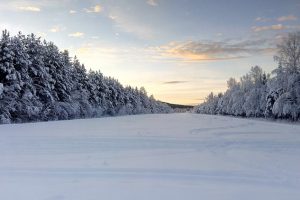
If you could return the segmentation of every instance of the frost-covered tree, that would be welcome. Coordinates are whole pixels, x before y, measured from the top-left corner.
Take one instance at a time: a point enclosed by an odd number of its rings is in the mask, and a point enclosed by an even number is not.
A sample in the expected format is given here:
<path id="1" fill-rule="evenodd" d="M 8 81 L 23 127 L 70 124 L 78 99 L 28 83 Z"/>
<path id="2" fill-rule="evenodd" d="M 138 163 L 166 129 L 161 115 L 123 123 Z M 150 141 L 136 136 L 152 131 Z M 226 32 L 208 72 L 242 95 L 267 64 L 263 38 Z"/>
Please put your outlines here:
<path id="1" fill-rule="evenodd" d="M 287 38 L 286 36 L 283 40 L 277 47 L 278 48 L 278 52 L 276 56 L 274 58 L 277 62 L 281 64 L 284 69 L 285 67 L 286 72 L 291 74 L 296 73 L 300 73 L 300 32 L 296 32 L 294 33 L 290 33 Z"/>
<path id="2" fill-rule="evenodd" d="M 105 82 L 105 80 L 103 74 L 99 71 L 93 71 L 91 70 L 88 75 L 88 81 L 89 81 L 88 85 L 89 97 L 89 101 L 94 109 L 93 112 L 93 116 L 100 116 L 104 114 L 106 112 L 107 108 L 107 97 L 106 97 L 108 94 L 108 87 Z"/>
<path id="3" fill-rule="evenodd" d="M 278 67 L 272 72 L 272 76 L 266 74 L 259 66 L 252 67 L 249 73 L 241 77 L 239 82 L 232 78 L 227 82 L 228 88 L 224 95 L 219 98 L 217 105 L 213 99 L 215 99 L 212 94 L 209 95 L 205 102 L 195 107 L 194 111 L 198 113 L 230 115 L 252 117 L 264 117 L 298 120 L 300 119 L 300 32 L 288 34 L 288 37 L 284 38 L 281 44 L 278 45 L 278 53 L 274 58 L 277 63 L 278 61 Z"/>
<path id="4" fill-rule="evenodd" d="M 290 33 L 287 37 L 283 39 L 282 43 L 278 45 L 278 53 L 274 58 L 278 63 L 278 68 L 273 71 L 275 75 L 268 84 L 267 106 L 265 111 L 266 115 L 271 116 L 277 118 L 288 118 L 294 120 L 298 120 L 300 116 L 300 51 L 300 31 L 295 33 Z"/>
<path id="5" fill-rule="evenodd" d="M 149 97 L 144 89 L 133 89 L 129 87 L 124 88 L 116 79 L 110 77 L 106 77 L 99 71 L 93 71 L 87 72 L 85 67 L 79 61 L 76 57 L 73 60 L 69 55 L 68 51 L 61 51 L 51 42 L 42 41 L 33 34 L 25 36 L 20 33 L 12 38 L 7 31 L 3 31 L 0 41 L 0 123 L 56 120 L 80 118 L 95 117 L 106 115 L 116 115 L 165 112 L 171 112 L 171 108 L 165 104 L 155 100 L 153 97 Z"/>
<path id="6" fill-rule="evenodd" d="M 251 68 L 250 72 L 245 75 L 241 77 L 238 83 L 234 78 L 230 78 L 227 82 L 228 89 L 225 93 L 214 96 L 213 93 L 209 94 L 204 103 L 197 106 L 194 110 L 199 113 L 214 114 L 218 114 L 240 116 L 254 117 L 263 116 L 265 108 L 266 86 L 267 81 L 268 77 L 263 71 L 260 67 L 256 66 Z"/>
<path id="7" fill-rule="evenodd" d="M 17 113 L 16 107 L 18 107 L 18 100 L 20 96 L 21 91 L 20 80 L 21 79 L 20 74 L 15 68 L 14 61 L 15 54 L 13 50 L 12 38 L 10 38 L 8 31 L 3 31 L 2 36 L 0 43 L 0 79 L 3 86 L 3 92 L 2 97 L 0 100 L 0 107 L 1 111 L 0 115 L 0 119 L 2 123 L 9 123 L 13 117 L 16 117 Z"/>

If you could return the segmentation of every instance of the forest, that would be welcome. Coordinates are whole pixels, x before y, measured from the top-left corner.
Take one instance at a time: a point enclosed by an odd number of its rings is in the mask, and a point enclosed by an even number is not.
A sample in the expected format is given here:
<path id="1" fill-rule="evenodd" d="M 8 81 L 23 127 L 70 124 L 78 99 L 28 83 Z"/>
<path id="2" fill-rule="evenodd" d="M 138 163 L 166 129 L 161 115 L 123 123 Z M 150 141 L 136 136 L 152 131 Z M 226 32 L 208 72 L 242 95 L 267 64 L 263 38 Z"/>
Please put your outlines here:
<path id="1" fill-rule="evenodd" d="M 239 81 L 231 77 L 227 82 L 228 89 L 223 93 L 216 94 L 211 93 L 207 96 L 204 102 L 194 108 L 194 113 L 229 115 L 247 117 L 262 117 L 278 119 L 286 119 L 294 121 L 300 120 L 300 32 L 294 32 L 296 33 L 291 33 L 283 39 L 281 43 L 277 45 L 277 53 L 274 57 L 274 60 L 279 66 L 269 74 L 265 73 L 261 67 L 257 66 L 251 67 L 250 72 L 241 77 Z"/>
<path id="2" fill-rule="evenodd" d="M 84 65 L 80 63 L 76 56 L 72 59 L 67 51 L 60 51 L 57 46 L 50 42 L 44 41 L 32 34 L 26 36 L 20 33 L 15 36 L 10 36 L 9 32 L 5 30 L 2 34 L 0 41 L 0 123 L 17 123 L 56 120 L 62 120 L 105 116 L 124 115 L 148 113 L 167 113 L 173 110 L 166 104 L 159 101 L 155 100 L 153 96 L 148 96 L 146 91 L 143 87 L 139 89 L 129 86 L 125 87 L 113 78 L 104 76 L 100 71 L 87 71 Z"/>

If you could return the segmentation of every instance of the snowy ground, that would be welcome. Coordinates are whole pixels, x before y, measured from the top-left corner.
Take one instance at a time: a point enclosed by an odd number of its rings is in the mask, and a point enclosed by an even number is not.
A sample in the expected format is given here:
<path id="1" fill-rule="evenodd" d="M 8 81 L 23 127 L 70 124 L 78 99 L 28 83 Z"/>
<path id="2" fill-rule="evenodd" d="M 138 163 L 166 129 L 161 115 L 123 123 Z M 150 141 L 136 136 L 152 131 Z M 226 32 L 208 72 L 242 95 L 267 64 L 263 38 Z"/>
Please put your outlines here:
<path id="1" fill-rule="evenodd" d="M 300 126 L 289 124 L 215 116 L 188 114 L 171 114 L 167 115 L 144 115 L 82 120 L 65 121 L 29 124 L 5 125 L 0 125 L 0 200 L 118 200 L 122 199 L 135 200 L 153 200 L 157 199 L 166 200 L 197 200 L 201 199 L 210 200 L 234 199 L 239 200 L 289 200 L 300 199 Z"/>

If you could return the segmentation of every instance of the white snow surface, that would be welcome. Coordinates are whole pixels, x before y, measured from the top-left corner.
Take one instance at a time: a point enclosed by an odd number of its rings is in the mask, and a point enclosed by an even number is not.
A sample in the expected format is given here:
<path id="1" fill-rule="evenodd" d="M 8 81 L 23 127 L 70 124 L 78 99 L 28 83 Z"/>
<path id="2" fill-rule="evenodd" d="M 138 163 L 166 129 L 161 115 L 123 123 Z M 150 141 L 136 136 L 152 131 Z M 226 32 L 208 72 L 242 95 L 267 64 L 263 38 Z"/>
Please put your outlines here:
<path id="1" fill-rule="evenodd" d="M 49 122 L 7 125 L 0 125 L 0 200 L 107 200 L 197 200 L 201 199 L 210 200 L 300 200 L 300 126 L 296 124 L 290 124 L 217 116 L 183 113 L 185 114 L 161 114 L 128 116 L 94 119 Z"/>

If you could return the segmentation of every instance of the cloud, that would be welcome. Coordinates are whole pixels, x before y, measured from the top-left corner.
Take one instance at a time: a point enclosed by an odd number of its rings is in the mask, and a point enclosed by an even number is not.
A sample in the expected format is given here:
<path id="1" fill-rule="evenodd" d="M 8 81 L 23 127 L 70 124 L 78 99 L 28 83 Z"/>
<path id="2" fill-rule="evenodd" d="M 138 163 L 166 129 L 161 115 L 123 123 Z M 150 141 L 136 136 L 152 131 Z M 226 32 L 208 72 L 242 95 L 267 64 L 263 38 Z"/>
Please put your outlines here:
<path id="1" fill-rule="evenodd" d="M 93 6 L 95 7 L 90 7 L 88 10 L 86 7 L 85 11 L 88 13 L 100 13 L 103 9 L 101 5 L 99 4 L 97 5 Z"/>
<path id="2" fill-rule="evenodd" d="M 272 20 L 267 18 L 261 17 L 257 17 L 255 20 L 255 21 L 260 22 L 266 22 Z"/>
<path id="3" fill-rule="evenodd" d="M 71 33 L 67 36 L 72 37 L 83 37 L 84 35 L 84 33 L 80 32 L 74 32 L 76 33 Z"/>
<path id="4" fill-rule="evenodd" d="M 293 15 L 289 15 L 287 16 L 282 16 L 278 18 L 277 17 L 277 21 L 281 22 L 286 21 L 293 21 L 297 20 L 297 17 Z"/>
<path id="5" fill-rule="evenodd" d="M 157 0 L 147 0 L 147 4 L 151 6 L 157 6 L 158 5 Z"/>
<path id="6" fill-rule="evenodd" d="M 281 30 L 288 29 L 288 27 L 281 24 L 274 24 L 276 25 L 264 26 L 253 26 L 252 29 L 254 32 L 268 31 L 273 30 Z"/>
<path id="7" fill-rule="evenodd" d="M 69 14 L 74 14 L 78 12 L 75 10 L 71 10 L 70 9 Z"/>
<path id="8" fill-rule="evenodd" d="M 44 10 L 44 8 L 48 10 L 57 9 L 58 7 L 60 8 L 70 6 L 70 1 L 72 0 L 0 0 L 0 11 L 5 11 L 16 12 L 20 11 L 35 12 L 40 12 Z"/>
<path id="9" fill-rule="evenodd" d="M 39 12 L 42 10 L 38 7 L 34 6 L 21 6 L 17 8 L 19 9 L 17 10 L 26 11 L 35 12 Z"/>
<path id="10" fill-rule="evenodd" d="M 189 81 L 165 81 L 167 82 L 163 82 L 163 84 L 177 84 L 186 83 Z"/>
<path id="11" fill-rule="evenodd" d="M 59 27 L 53 27 L 48 31 L 55 33 L 60 31 Z"/>
<path id="12" fill-rule="evenodd" d="M 49 29 L 49 31 L 55 33 L 63 31 L 63 30 L 66 28 L 58 25 L 56 26 L 54 26 Z"/>
<path id="13" fill-rule="evenodd" d="M 176 42 L 172 42 L 166 45 L 158 47 L 157 50 L 163 57 L 172 58 L 177 58 L 177 59 L 189 62 L 210 61 L 224 60 L 233 59 L 237 59 L 252 56 L 257 54 L 274 52 L 274 48 L 270 45 L 270 41 L 263 39 L 255 39 L 257 40 L 250 39 L 252 40 L 236 41 L 227 40 L 221 41 L 196 41 Z"/>

